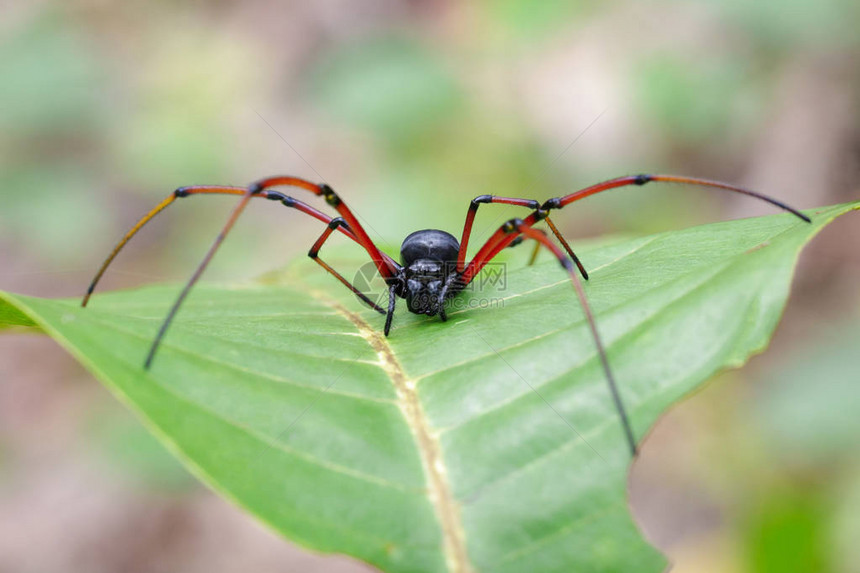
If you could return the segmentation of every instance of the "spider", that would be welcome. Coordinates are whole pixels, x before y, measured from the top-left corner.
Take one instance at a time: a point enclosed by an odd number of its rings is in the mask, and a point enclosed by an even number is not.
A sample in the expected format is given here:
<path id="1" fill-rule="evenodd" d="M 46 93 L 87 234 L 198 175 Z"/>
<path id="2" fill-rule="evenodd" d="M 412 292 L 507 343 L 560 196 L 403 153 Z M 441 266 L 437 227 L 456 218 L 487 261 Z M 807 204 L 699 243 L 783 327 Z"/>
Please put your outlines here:
<path id="1" fill-rule="evenodd" d="M 442 230 L 429 229 L 417 231 L 407 236 L 401 245 L 400 264 L 376 246 L 351 210 L 327 183 L 318 184 L 298 177 L 276 176 L 260 180 L 247 187 L 207 185 L 179 187 L 136 223 L 114 248 L 95 275 L 82 301 L 84 307 L 107 268 L 127 242 L 148 222 L 177 199 L 200 194 L 217 194 L 242 196 L 224 226 L 170 309 L 150 347 L 143 369 L 149 369 L 161 342 L 181 305 L 250 200 L 257 197 L 272 200 L 316 218 L 327 226 L 308 252 L 308 256 L 358 296 L 365 304 L 385 316 L 384 335 L 389 336 L 397 298 L 405 298 L 409 312 L 447 319 L 444 303 L 461 293 L 490 261 L 504 249 L 528 239 L 536 240 L 535 255 L 542 246 L 550 251 L 568 274 L 585 315 L 631 454 L 636 456 L 637 444 L 591 310 L 577 272 L 588 281 L 588 273 L 550 217 L 550 211 L 560 209 L 576 201 L 607 190 L 628 186 L 642 186 L 651 182 L 669 182 L 732 191 L 762 200 L 791 213 L 806 222 L 812 222 L 805 214 L 775 199 L 744 188 L 716 181 L 682 176 L 641 174 L 614 178 L 544 202 L 529 199 L 481 195 L 472 200 L 468 208 L 461 240 Z M 322 247 L 335 230 L 351 239 L 365 250 L 388 287 L 388 309 L 382 308 L 318 256 Z M 510 219 L 496 230 L 467 264 L 466 253 L 475 216 L 481 204 L 501 204 L 523 207 L 532 211 L 527 217 Z M 334 218 L 280 191 L 274 187 L 291 187 L 308 191 L 322 198 L 341 215 Z M 564 250 L 555 244 L 544 231 L 533 228 L 540 221 L 545 222 Z"/>

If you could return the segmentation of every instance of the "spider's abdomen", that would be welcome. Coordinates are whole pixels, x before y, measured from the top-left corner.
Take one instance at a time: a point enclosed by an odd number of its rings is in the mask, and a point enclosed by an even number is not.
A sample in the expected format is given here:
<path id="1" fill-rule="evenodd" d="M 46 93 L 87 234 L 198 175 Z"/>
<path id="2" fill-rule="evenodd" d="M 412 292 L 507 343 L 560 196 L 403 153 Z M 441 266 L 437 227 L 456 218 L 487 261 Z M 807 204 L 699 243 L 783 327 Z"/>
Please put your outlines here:
<path id="1" fill-rule="evenodd" d="M 440 298 L 444 286 L 450 274 L 455 273 L 459 246 L 457 239 L 448 233 L 440 230 L 422 230 L 413 233 L 406 237 L 401 246 L 401 261 L 404 266 L 406 280 L 404 298 L 406 298 L 409 311 L 418 314 L 434 315 L 439 313 L 443 302 Z"/>
<path id="2" fill-rule="evenodd" d="M 404 239 L 401 248 L 401 263 L 408 268 L 413 262 L 423 259 L 443 263 L 456 263 L 459 249 L 459 243 L 455 237 L 448 233 L 440 230 L 429 229 L 413 232 Z"/>

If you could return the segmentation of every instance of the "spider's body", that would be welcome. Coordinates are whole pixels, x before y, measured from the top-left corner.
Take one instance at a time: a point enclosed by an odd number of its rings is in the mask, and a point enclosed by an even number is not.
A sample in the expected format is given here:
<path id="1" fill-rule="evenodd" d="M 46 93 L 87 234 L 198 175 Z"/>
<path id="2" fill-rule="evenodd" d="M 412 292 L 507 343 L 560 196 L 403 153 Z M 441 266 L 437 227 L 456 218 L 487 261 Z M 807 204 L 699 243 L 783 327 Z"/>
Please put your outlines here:
<path id="1" fill-rule="evenodd" d="M 430 229 L 414 232 L 405 238 L 401 247 L 401 262 L 403 266 L 396 278 L 395 295 L 406 299 L 408 310 L 413 313 L 431 316 L 438 314 L 445 320 L 444 307 L 445 301 L 461 291 L 462 287 L 458 287 L 456 267 L 460 245 L 456 238 L 445 231 Z"/>
<path id="2" fill-rule="evenodd" d="M 642 175 L 615 178 L 539 204 L 536 200 L 482 195 L 472 200 L 468 209 L 461 240 L 442 230 L 421 230 L 408 235 L 401 245 L 401 264 L 385 253 L 375 245 L 351 210 L 329 185 L 314 183 L 297 177 L 281 176 L 260 180 L 247 187 L 203 185 L 179 188 L 141 219 L 116 246 L 95 276 L 81 304 L 85 306 L 101 276 L 122 247 L 153 217 L 177 199 L 199 194 L 221 194 L 242 196 L 229 219 L 173 305 L 154 339 L 145 362 L 145 368 L 149 368 L 161 341 L 181 304 L 208 264 L 222 241 L 250 200 L 256 197 L 277 201 L 328 225 L 307 254 L 373 309 L 386 316 L 384 334 L 389 335 L 397 298 L 405 298 L 409 312 L 431 316 L 438 315 L 445 321 L 445 302 L 463 290 L 493 258 L 506 248 L 529 238 L 550 251 L 568 273 L 584 313 L 631 451 L 636 453 L 636 442 L 580 280 L 576 273 L 577 268 L 584 279 L 589 279 L 586 270 L 549 216 L 550 211 L 560 209 L 573 202 L 606 190 L 633 185 L 642 186 L 653 181 L 681 183 L 727 190 L 757 198 L 783 209 L 808 222 L 809 217 L 776 200 L 746 189 L 714 181 L 668 175 Z M 319 257 L 319 251 L 335 230 L 362 246 L 390 290 L 387 311 L 372 301 L 354 285 Z M 527 217 L 509 220 L 496 230 L 467 264 L 466 255 L 473 222 L 480 205 L 491 203 L 518 206 L 532 211 Z M 323 198 L 340 216 L 332 217 L 280 191 L 274 187 L 298 188 Z M 559 248 L 544 232 L 533 227 L 544 220 L 564 249 Z"/>

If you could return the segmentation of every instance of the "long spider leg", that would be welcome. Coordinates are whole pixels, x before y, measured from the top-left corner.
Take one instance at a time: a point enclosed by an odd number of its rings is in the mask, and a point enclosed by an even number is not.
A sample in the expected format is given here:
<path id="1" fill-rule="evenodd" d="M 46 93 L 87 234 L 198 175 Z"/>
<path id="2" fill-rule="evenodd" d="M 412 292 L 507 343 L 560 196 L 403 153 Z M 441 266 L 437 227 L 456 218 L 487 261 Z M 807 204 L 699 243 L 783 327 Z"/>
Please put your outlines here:
<path id="1" fill-rule="evenodd" d="M 329 186 L 325 184 L 317 185 L 302 179 L 290 177 L 278 177 L 256 182 L 246 189 L 224 186 L 205 186 L 180 188 L 139 221 L 114 249 L 95 276 L 82 302 L 85 306 L 98 281 L 106 269 L 121 249 L 146 223 L 172 203 L 176 198 L 198 193 L 214 193 L 243 195 L 227 222 L 172 306 L 153 341 L 144 364 L 145 369 L 149 369 L 160 343 L 179 308 L 193 286 L 197 282 L 227 234 L 252 197 L 258 196 L 280 200 L 287 206 L 294 207 L 327 223 L 333 219 L 292 198 L 265 188 L 277 185 L 288 185 L 305 189 L 325 198 L 327 202 L 340 212 L 346 221 L 345 225 L 338 226 L 339 230 L 357 242 L 368 252 L 381 275 L 389 282 L 395 278 L 399 267 L 390 257 L 384 254 L 374 245 L 356 218 Z"/>
<path id="2" fill-rule="evenodd" d="M 540 205 L 539 201 L 525 199 L 502 197 L 498 197 L 490 195 L 481 195 L 472 200 L 468 209 L 459 248 L 457 264 L 457 272 L 463 272 L 467 250 L 472 228 L 477 211 L 480 205 L 486 203 L 491 203 L 521 206 L 534 210 L 538 209 Z"/>
<path id="3" fill-rule="evenodd" d="M 248 189 L 242 187 L 201 185 L 182 187 L 177 189 L 137 222 L 117 244 L 102 264 L 92 280 L 82 301 L 82 307 L 86 306 L 98 283 L 109 266 L 126 244 L 152 219 L 177 199 L 192 195 L 203 194 L 244 195 Z M 282 202 L 286 206 L 294 208 L 315 218 L 327 224 L 331 221 L 331 217 L 304 203 L 276 191 L 265 191 L 253 196 Z M 339 229 L 345 235 L 358 242 L 351 230 L 346 226 Z"/>
<path id="4" fill-rule="evenodd" d="M 549 210 L 561 208 L 575 201 L 605 190 L 630 185 L 643 185 L 652 181 L 661 181 L 713 187 L 743 194 L 768 202 L 795 215 L 806 222 L 810 222 L 810 218 L 797 210 L 777 200 L 743 188 L 708 180 L 667 175 L 640 175 L 623 177 L 603 182 L 565 196 L 548 200 L 537 210 L 523 220 L 514 220 L 498 229 L 484 244 L 469 264 L 465 265 L 458 277 L 458 287 L 462 288 L 470 283 L 490 260 L 522 234 L 535 238 L 557 255 L 562 252 L 542 233 L 532 228 L 534 224 L 547 217 Z M 601 341 L 581 284 L 572 270 L 573 264 L 569 259 L 562 263 L 575 281 L 574 285 L 592 331 L 615 403 L 621 417 L 625 433 L 632 452 L 636 453 L 635 440 Z"/>
<path id="5" fill-rule="evenodd" d="M 546 216 L 545 221 L 555 236 L 565 249 L 570 257 L 576 265 L 580 273 L 585 280 L 589 280 L 589 275 L 580 260 L 569 245 L 564 237 L 549 217 L 550 216 Z M 535 247 L 528 262 L 529 266 L 533 265 L 536 261 L 541 244 L 540 242 L 536 242 Z"/>
<path id="6" fill-rule="evenodd" d="M 173 202 L 177 196 L 174 192 L 160 203 L 136 223 L 132 228 L 117 244 L 102 264 L 92 280 L 82 300 L 81 306 L 85 308 L 95 288 L 108 267 L 120 251 L 139 230 L 148 222 Z"/>
<path id="7" fill-rule="evenodd" d="M 395 308 L 396 300 L 396 295 L 397 285 L 393 284 L 389 286 L 389 301 L 388 310 L 386 315 L 386 319 L 384 327 L 384 335 L 387 337 L 389 334 L 391 327 Z"/>
<path id="8" fill-rule="evenodd" d="M 458 289 L 462 289 L 471 282 L 484 266 L 502 250 L 511 244 L 518 237 L 523 235 L 536 240 L 551 251 L 569 273 L 593 337 L 610 390 L 623 427 L 626 439 L 633 455 L 636 455 L 636 445 L 631 426 L 607 358 L 605 350 L 597 329 L 595 321 L 579 278 L 574 270 L 575 264 L 565 256 L 564 252 L 550 240 L 545 233 L 532 228 L 534 224 L 546 217 L 546 211 L 537 210 L 524 220 L 513 219 L 504 224 L 492 235 L 458 277 Z"/>
<path id="9" fill-rule="evenodd" d="M 521 220 L 515 219 L 508 222 L 508 232 L 518 232 L 537 241 L 552 252 L 569 275 L 586 318 L 608 384 L 611 392 L 615 407 L 619 415 L 622 427 L 632 455 L 635 456 L 637 452 L 635 437 L 614 376 L 610 366 L 604 345 L 597 329 L 597 325 L 580 280 L 576 273 L 574 263 L 541 231 L 534 229 Z"/>
<path id="10" fill-rule="evenodd" d="M 250 187 L 242 197 L 231 213 L 227 221 L 212 244 L 201 262 L 186 284 L 169 311 L 151 345 L 144 364 L 144 369 L 149 369 L 160 343 L 183 301 L 184 301 L 191 289 L 198 280 L 209 263 L 220 245 L 252 197 L 261 192 Z"/>
<path id="11" fill-rule="evenodd" d="M 788 212 L 807 222 L 811 222 L 810 218 L 796 209 L 778 200 L 754 191 L 745 188 L 711 180 L 681 176 L 641 174 L 637 175 L 620 177 L 599 183 L 561 197 L 550 199 L 541 206 L 542 210 L 559 209 L 573 202 L 606 190 L 632 185 L 641 186 L 654 181 L 686 184 L 695 186 L 716 188 L 746 195 L 764 201 Z"/>
<path id="12" fill-rule="evenodd" d="M 149 369 L 160 343 L 179 308 L 208 265 L 218 248 L 252 197 L 268 192 L 266 188 L 278 185 L 286 185 L 302 188 L 324 197 L 328 203 L 340 213 L 346 221 L 349 233 L 370 255 L 381 275 L 388 280 L 396 278 L 396 266 L 390 266 L 394 262 L 388 257 L 384 256 L 370 239 L 354 215 L 331 188 L 327 184 L 317 185 L 299 178 L 289 177 L 275 177 L 254 183 L 248 187 L 202 261 L 177 298 L 154 339 L 144 364 L 144 369 Z M 295 199 L 287 198 L 296 203 Z"/>
<path id="13" fill-rule="evenodd" d="M 536 222 L 546 218 L 549 210 L 554 209 L 559 209 L 573 202 L 606 190 L 632 185 L 640 186 L 652 181 L 679 183 L 709 187 L 735 192 L 765 201 L 786 211 L 806 222 L 811 222 L 810 218 L 801 212 L 775 199 L 747 189 L 711 180 L 670 175 L 651 175 L 644 174 L 640 175 L 621 177 L 602 182 L 562 197 L 554 198 L 547 201 L 536 211 L 524 220 L 529 226 L 533 226 Z M 497 231 L 485 244 L 473 260 L 465 269 L 462 276 L 471 280 L 486 264 L 490 260 L 514 240 Z"/>
<path id="14" fill-rule="evenodd" d="M 496 231 L 490 237 L 479 250 L 458 276 L 459 289 L 463 288 L 471 282 L 480 272 L 486 264 L 517 239 L 518 233 L 512 233 L 505 231 L 505 224 Z M 524 221 L 528 226 L 532 226 L 547 216 L 547 212 L 539 209 L 528 216 Z"/>
<path id="15" fill-rule="evenodd" d="M 479 206 L 486 203 L 505 204 L 526 207 L 533 210 L 539 209 L 540 205 L 536 200 L 523 199 L 519 198 L 500 197 L 489 195 L 481 195 L 472 200 L 468 209 L 459 248 L 457 264 L 457 272 L 463 273 L 468 245 L 475 217 Z M 567 242 L 552 222 L 547 220 L 549 226 L 554 234 L 577 265 L 583 277 L 588 281 L 588 275 L 584 267 Z M 536 249 L 529 264 L 532 264 L 537 251 Z"/>
<path id="16" fill-rule="evenodd" d="M 319 252 L 323 245 L 330 236 L 334 230 L 346 225 L 346 223 L 343 218 L 339 217 L 332 220 L 308 252 L 308 256 L 336 278 L 369 306 L 381 314 L 386 314 L 386 311 L 372 301 L 356 287 L 333 268 L 322 260 L 319 256 Z"/>
<path id="17" fill-rule="evenodd" d="M 527 263 L 527 266 L 531 266 L 535 264 L 540 251 L 541 245 L 539 242 L 536 242 L 533 250 Z"/>
<path id="18" fill-rule="evenodd" d="M 259 180 L 252 184 L 248 189 L 261 190 L 277 186 L 290 186 L 304 189 L 324 198 L 328 204 L 334 208 L 344 219 L 355 236 L 358 243 L 365 249 L 377 268 L 378 272 L 388 282 L 395 279 L 398 269 L 391 259 L 382 253 L 370 238 L 357 218 L 334 190 L 326 183 L 316 184 L 301 178 L 286 176 L 275 176 Z"/>
<path id="19" fill-rule="evenodd" d="M 634 185 L 641 186 L 651 182 L 665 182 L 720 189 L 746 195 L 764 201 L 790 213 L 807 222 L 811 222 L 810 218 L 798 210 L 778 200 L 763 194 L 741 187 L 717 181 L 683 176 L 647 174 L 632 175 L 612 179 L 587 187 L 564 196 L 547 200 L 541 207 L 542 210 L 560 209 L 571 203 L 606 190 Z M 577 265 L 583 270 L 579 262 L 554 224 L 547 217 L 547 223 Z M 533 263 L 537 256 L 539 247 L 536 247 L 528 264 Z"/>

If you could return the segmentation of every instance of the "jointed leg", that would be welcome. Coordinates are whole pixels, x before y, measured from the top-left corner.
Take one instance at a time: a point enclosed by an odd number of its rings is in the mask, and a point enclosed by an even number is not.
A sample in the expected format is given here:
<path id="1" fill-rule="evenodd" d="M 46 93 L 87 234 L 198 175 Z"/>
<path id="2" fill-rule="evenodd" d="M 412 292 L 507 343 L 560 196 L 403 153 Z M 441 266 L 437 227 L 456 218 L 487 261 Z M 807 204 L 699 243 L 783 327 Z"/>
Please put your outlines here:
<path id="1" fill-rule="evenodd" d="M 463 273 L 468 245 L 475 217 L 480 204 L 486 203 L 505 204 L 526 207 L 533 210 L 538 210 L 540 205 L 537 201 L 517 198 L 499 197 L 488 195 L 482 195 L 472 200 L 468 209 L 460 244 L 460 249 L 458 254 L 457 271 Z M 574 261 L 582 274 L 583 278 L 588 279 L 588 275 L 580 261 L 554 224 L 547 217 L 547 222 L 554 234 Z M 532 264 L 537 251 L 535 251 L 529 264 Z"/>
<path id="2" fill-rule="evenodd" d="M 92 280 L 82 301 L 82 306 L 86 306 L 95 288 L 108 267 L 126 244 L 135 235 L 152 219 L 177 199 L 200 194 L 231 195 L 244 195 L 248 189 L 242 187 L 228 186 L 190 186 L 178 188 L 136 223 L 132 228 L 118 243 L 103 263 Z M 276 191 L 265 191 L 253 196 L 279 201 L 285 206 L 294 208 L 315 218 L 327 224 L 333 219 L 329 216 L 302 202 Z M 348 227 L 340 227 L 340 231 L 347 236 L 358 242 Z"/>
<path id="3" fill-rule="evenodd" d="M 570 257 L 576 265 L 580 273 L 585 280 L 589 279 L 588 273 L 581 262 L 560 232 L 550 218 L 546 215 L 545 220 L 548 226 L 565 249 Z M 536 242 L 535 247 L 528 263 L 529 266 L 533 265 L 536 261 L 541 244 L 540 242 Z"/>
<path id="4" fill-rule="evenodd" d="M 465 265 L 463 270 L 459 276 L 459 280 L 463 285 L 467 285 L 478 275 L 485 265 L 503 250 L 513 244 L 521 234 L 511 232 L 507 223 L 494 232 L 479 250 L 471 261 Z M 546 217 L 547 211 L 537 210 L 523 220 L 528 226 L 532 226 Z"/>
<path id="5" fill-rule="evenodd" d="M 325 198 L 327 202 L 338 210 L 346 221 L 346 225 L 337 226 L 339 230 L 360 244 L 368 252 L 380 273 L 386 280 L 394 278 L 399 268 L 395 261 L 380 251 L 369 238 L 357 219 L 328 185 L 317 185 L 302 179 L 290 177 L 277 177 L 257 182 L 246 189 L 226 186 L 197 186 L 178 189 L 136 224 L 133 228 L 119 243 L 102 266 L 92 282 L 82 303 L 85 306 L 96 284 L 109 264 L 127 242 L 149 221 L 177 198 L 199 193 L 213 193 L 241 195 L 241 199 L 232 212 L 226 223 L 197 268 L 170 309 L 151 346 L 143 368 L 149 368 L 162 339 L 180 306 L 202 274 L 227 234 L 251 199 L 258 196 L 281 201 L 288 206 L 296 208 L 329 224 L 332 219 L 307 205 L 280 193 L 266 189 L 278 185 L 288 185 L 303 188 Z"/>
<path id="6" fill-rule="evenodd" d="M 366 251 L 376 266 L 378 271 L 383 278 L 387 280 L 393 279 L 397 272 L 397 264 L 389 257 L 383 254 L 371 240 L 357 218 L 331 187 L 327 183 L 317 184 L 300 178 L 288 176 L 277 176 L 259 180 L 248 188 L 256 192 L 262 191 L 272 187 L 281 186 L 289 186 L 304 189 L 324 198 L 328 204 L 334 208 L 343 218 L 354 235 L 357 241 Z"/>
<path id="7" fill-rule="evenodd" d="M 170 309 L 157 334 L 151 345 L 144 364 L 144 369 L 149 369 L 161 341 L 180 306 L 211 260 L 220 245 L 252 197 L 260 192 L 248 189 L 233 210 L 229 218 L 199 265 Z"/>
<path id="8" fill-rule="evenodd" d="M 393 318 L 395 308 L 396 298 L 396 285 L 393 284 L 389 286 L 389 302 L 384 329 L 384 335 L 387 337 L 389 334 Z"/>
<path id="9" fill-rule="evenodd" d="M 510 221 L 497 230 L 486 242 L 468 265 L 463 264 L 465 250 L 461 242 L 461 273 L 458 279 L 464 284 L 469 284 L 487 263 L 522 235 L 533 239 L 553 252 L 570 275 L 591 331 L 629 445 L 634 456 L 636 452 L 635 439 L 593 317 L 581 284 L 573 269 L 574 263 L 565 257 L 561 250 L 551 242 L 545 234 L 533 228 L 536 223 L 547 218 L 549 210 L 561 208 L 575 201 L 606 190 L 631 185 L 640 186 L 653 181 L 680 183 L 722 189 L 750 196 L 767 202 L 791 213 L 806 222 L 810 222 L 809 218 L 799 211 L 777 200 L 743 188 L 708 180 L 667 175 L 637 175 L 617 178 L 588 187 L 565 196 L 548 200 L 524 220 L 516 219 Z M 470 208 L 465 235 L 470 231 L 474 214 Z M 568 247 L 552 222 L 548 221 L 550 227 L 562 243 Z"/>
<path id="10" fill-rule="evenodd" d="M 636 440 L 616 382 L 608 360 L 602 340 L 597 329 L 596 323 L 582 285 L 574 269 L 574 265 L 555 244 L 550 241 L 546 234 L 527 225 L 521 220 L 514 220 L 512 225 L 515 232 L 519 232 L 528 237 L 534 239 L 552 252 L 569 275 L 586 318 L 613 400 L 616 409 L 619 415 L 622 427 L 632 455 L 635 456 L 637 452 Z"/>
<path id="11" fill-rule="evenodd" d="M 339 211 L 347 222 L 349 234 L 369 253 L 381 275 L 387 279 L 393 278 L 396 272 L 396 266 L 391 266 L 393 262 L 382 254 L 369 238 L 356 218 L 329 186 L 325 184 L 317 185 L 302 179 L 290 177 L 278 177 L 256 182 L 249 186 L 223 228 L 215 240 L 201 263 L 178 297 L 161 326 L 152 344 L 144 365 L 145 370 L 149 368 L 162 339 L 180 306 L 211 260 L 223 240 L 251 198 L 267 192 L 267 188 L 279 185 L 288 185 L 306 189 L 324 197 L 329 204 Z"/>
<path id="12" fill-rule="evenodd" d="M 114 248 L 97 272 L 90 284 L 83 298 L 81 306 L 85 307 L 97 284 L 110 264 L 124 246 L 143 226 L 173 202 L 177 197 L 176 192 L 174 192 L 160 203 L 135 224 L 132 228 L 120 241 Z"/>
<path id="13" fill-rule="evenodd" d="M 461 238 L 457 264 L 457 271 L 462 272 L 464 267 L 467 250 L 472 228 L 476 214 L 480 204 L 487 203 L 506 204 L 526 207 L 532 210 L 538 209 L 540 204 L 535 200 L 501 197 L 497 197 L 489 195 L 481 195 L 472 200 L 468 209 L 463 231 Z"/>
<path id="14" fill-rule="evenodd" d="M 477 266 L 482 267 L 504 248 L 520 236 L 533 239 L 552 252 L 569 275 L 586 318 L 616 408 L 618 412 L 624 433 L 632 454 L 636 455 L 636 441 L 613 374 L 609 364 L 605 349 L 598 331 L 594 317 L 587 300 L 582 284 L 577 275 L 575 265 L 558 246 L 553 243 L 544 232 L 532 228 L 533 222 L 530 217 L 525 220 L 512 219 L 500 227 L 476 255 L 477 265 L 474 259 L 467 268 L 467 272 Z M 462 280 L 468 285 L 477 272 L 462 276 Z"/>
<path id="15" fill-rule="evenodd" d="M 651 182 L 663 182 L 678 183 L 696 186 L 715 188 L 746 195 L 764 201 L 793 214 L 806 222 L 810 222 L 809 218 L 799 211 L 777 200 L 757 192 L 740 187 L 716 181 L 704 179 L 670 175 L 661 175 L 642 174 L 638 175 L 620 177 L 602 182 L 561 197 L 550 199 L 541 206 L 541 210 L 559 209 L 571 203 L 597 193 L 611 189 L 632 185 L 641 186 Z"/>
<path id="16" fill-rule="evenodd" d="M 711 180 L 669 175 L 642 175 L 620 177 L 602 182 L 562 197 L 554 198 L 547 201 L 537 210 L 523 220 L 526 225 L 531 227 L 542 219 L 547 219 L 549 210 L 562 208 L 571 203 L 602 191 L 632 185 L 641 186 L 653 181 L 678 183 L 715 188 L 735 192 L 765 201 L 786 211 L 809 223 L 809 217 L 797 210 L 775 199 L 747 189 Z M 475 256 L 470 264 L 465 267 L 462 275 L 465 280 L 469 281 L 493 258 L 503 249 L 510 245 L 516 239 L 499 229 L 488 240 Z M 554 224 L 548 223 L 551 229 L 556 230 Z M 555 235 L 563 242 L 560 232 Z"/>
<path id="17" fill-rule="evenodd" d="M 325 242 L 335 229 L 346 225 L 345 221 L 340 217 L 332 220 L 314 244 L 308 253 L 309 257 L 334 276 L 369 306 L 380 313 L 385 314 L 384 310 L 372 301 L 363 293 L 334 269 L 329 265 L 319 258 L 318 253 Z"/>

